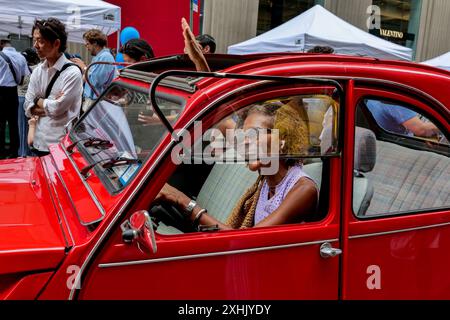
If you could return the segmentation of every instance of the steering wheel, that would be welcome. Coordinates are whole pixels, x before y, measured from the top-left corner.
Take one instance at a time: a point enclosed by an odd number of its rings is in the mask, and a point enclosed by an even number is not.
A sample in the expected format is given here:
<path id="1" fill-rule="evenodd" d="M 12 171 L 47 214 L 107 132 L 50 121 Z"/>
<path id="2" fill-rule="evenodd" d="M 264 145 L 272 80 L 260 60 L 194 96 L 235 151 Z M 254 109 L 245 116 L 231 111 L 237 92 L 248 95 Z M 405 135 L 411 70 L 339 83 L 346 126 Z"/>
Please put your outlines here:
<path id="1" fill-rule="evenodd" d="M 174 206 L 168 203 L 164 202 L 157 205 L 152 206 L 150 210 L 150 215 L 160 221 L 167 225 L 172 226 L 176 228 L 185 233 L 195 232 L 195 230 L 191 223 L 186 219 L 184 214 L 180 210 Z"/>

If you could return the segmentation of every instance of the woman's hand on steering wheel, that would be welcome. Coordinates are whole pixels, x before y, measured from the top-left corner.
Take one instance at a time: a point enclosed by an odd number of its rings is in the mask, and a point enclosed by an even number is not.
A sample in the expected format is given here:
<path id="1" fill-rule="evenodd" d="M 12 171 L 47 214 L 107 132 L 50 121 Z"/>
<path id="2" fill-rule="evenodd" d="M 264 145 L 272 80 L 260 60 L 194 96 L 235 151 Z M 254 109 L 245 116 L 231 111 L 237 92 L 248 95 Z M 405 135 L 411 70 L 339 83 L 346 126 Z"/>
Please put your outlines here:
<path id="1" fill-rule="evenodd" d="M 186 207 L 189 202 L 190 202 L 190 198 L 185 195 L 184 193 L 166 183 L 155 198 L 155 202 L 168 202 L 176 206 L 181 209 Z"/>

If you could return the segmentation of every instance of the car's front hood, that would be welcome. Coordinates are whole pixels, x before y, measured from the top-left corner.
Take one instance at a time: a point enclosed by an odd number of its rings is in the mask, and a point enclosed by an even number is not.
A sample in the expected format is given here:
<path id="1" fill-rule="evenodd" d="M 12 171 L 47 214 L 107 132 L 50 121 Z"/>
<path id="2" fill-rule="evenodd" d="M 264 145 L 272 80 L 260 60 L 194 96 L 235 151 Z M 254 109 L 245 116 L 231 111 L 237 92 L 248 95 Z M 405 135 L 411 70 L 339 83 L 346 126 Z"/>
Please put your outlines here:
<path id="1" fill-rule="evenodd" d="M 25 159 L 9 160 L 0 161 L 0 275 L 4 274 L 54 269 L 64 256 L 66 243 L 49 189 L 48 183 L 40 158 L 29 158 Z"/>

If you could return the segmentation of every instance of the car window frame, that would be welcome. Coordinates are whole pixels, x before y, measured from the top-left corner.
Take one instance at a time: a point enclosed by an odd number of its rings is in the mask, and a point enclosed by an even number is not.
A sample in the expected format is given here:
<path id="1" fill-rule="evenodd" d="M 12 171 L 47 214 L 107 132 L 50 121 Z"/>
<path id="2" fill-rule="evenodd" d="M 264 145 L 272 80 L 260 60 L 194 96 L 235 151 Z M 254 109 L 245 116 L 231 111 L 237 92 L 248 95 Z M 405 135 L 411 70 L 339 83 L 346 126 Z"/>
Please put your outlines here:
<path id="1" fill-rule="evenodd" d="M 389 131 L 379 125 L 374 117 L 371 113 L 369 109 L 365 105 L 364 100 L 368 100 L 385 101 L 415 112 L 419 115 L 424 116 L 431 122 L 437 126 L 441 132 L 448 139 L 450 139 L 450 134 L 445 135 L 446 131 L 442 124 L 436 120 L 430 118 L 430 116 L 424 114 L 422 109 L 416 106 L 402 102 L 398 100 L 382 98 L 381 100 L 379 96 L 368 95 L 359 99 L 356 104 L 357 109 L 364 109 L 363 113 L 366 118 L 371 124 L 377 128 L 377 133 L 378 131 L 383 142 L 384 141 L 395 143 L 398 143 L 411 141 L 411 143 L 399 144 L 406 147 L 415 148 L 419 148 L 421 144 L 425 144 L 425 142 L 430 142 L 438 148 L 444 148 L 445 144 L 436 143 L 417 136 L 409 136 Z M 436 152 L 436 149 L 420 149 L 423 151 Z M 364 104 L 363 108 L 359 107 Z M 366 112 L 369 116 L 367 118 Z"/>
<path id="2" fill-rule="evenodd" d="M 403 135 L 388 131 L 378 124 L 364 103 L 364 100 L 371 100 L 388 101 L 413 111 L 425 117 L 439 128 L 446 138 L 450 139 L 450 131 L 447 131 L 444 125 L 433 115 L 427 109 L 435 108 L 435 103 L 424 97 L 407 96 L 405 92 L 392 92 L 395 88 L 388 87 L 380 88 L 376 87 L 356 86 L 357 91 L 363 91 L 354 102 L 355 121 L 353 124 L 353 130 L 356 131 L 356 118 L 357 112 L 362 112 L 367 121 L 369 122 L 370 130 L 375 131 L 376 139 L 387 142 L 396 144 L 400 146 L 416 150 L 436 153 L 440 155 L 449 157 L 449 155 L 438 152 L 433 149 L 420 149 L 419 143 L 425 145 L 425 140 L 420 138 Z M 397 213 L 378 214 L 369 216 L 359 216 L 354 210 L 352 205 L 352 216 L 358 221 L 373 221 L 385 219 L 405 217 L 412 217 L 425 214 L 438 213 L 444 212 L 450 210 L 450 206 L 446 207 L 418 209 L 409 211 L 401 211 Z M 354 194 L 354 180 L 352 177 L 351 203 L 353 202 Z M 353 170 L 355 161 L 353 152 L 352 160 Z M 414 141 L 415 143 L 405 144 L 404 141 Z M 442 147 L 446 145 L 436 144 Z M 368 118 L 366 113 L 370 114 Z M 372 130 L 375 126 L 376 130 Z"/>
<path id="3" fill-rule="evenodd" d="M 208 125 L 202 127 L 202 134 L 207 130 L 215 126 L 219 118 L 222 120 L 231 115 L 237 110 L 247 107 L 253 103 L 272 99 L 275 97 L 285 97 L 289 94 L 278 94 L 280 90 L 271 88 L 268 92 L 258 93 L 255 97 L 264 96 L 271 96 L 266 99 L 255 98 L 253 84 L 251 84 L 249 91 L 243 96 L 235 97 L 240 94 L 233 92 L 241 89 L 232 90 L 231 96 L 228 91 L 219 97 L 215 97 L 214 101 L 203 107 L 199 111 L 184 127 L 182 130 L 176 130 L 177 135 L 181 135 L 185 131 L 193 132 L 194 125 L 196 121 L 207 119 L 203 123 Z M 343 159 L 342 147 L 344 138 L 344 126 L 342 123 L 345 119 L 345 98 L 339 105 L 338 126 L 338 144 L 340 148 L 338 153 L 331 155 L 319 157 L 312 157 L 312 159 L 322 158 L 321 159 L 324 166 L 331 167 L 330 163 L 324 163 L 333 159 Z M 330 214 L 332 197 L 328 189 L 326 213 L 320 212 L 321 216 L 320 220 L 306 223 L 306 225 L 311 225 L 315 226 L 325 224 L 340 215 L 337 209 L 335 215 Z M 310 92 L 304 94 L 303 91 L 310 90 L 318 90 L 318 87 L 330 87 L 330 85 L 324 85 L 314 84 L 313 86 L 304 88 L 284 88 L 280 91 L 296 91 L 289 96 L 310 95 L 314 95 Z M 280 228 L 285 228 L 294 229 L 300 228 L 305 224 L 299 223 L 295 223 L 259 228 L 260 229 L 265 229 L 269 232 L 276 232 Z M 208 233 L 202 232 L 196 232 L 177 234 L 172 235 L 159 233 L 155 230 L 159 237 L 185 237 L 200 236 Z M 162 159 L 167 159 L 176 145 L 174 142 Z M 175 172 L 175 165 L 166 180 L 166 183 Z M 328 187 L 333 183 L 331 175 L 328 175 Z M 238 233 L 243 230 L 238 229 L 225 232 L 231 232 Z M 236 100 L 230 105 L 229 100 Z M 227 108 L 221 108 L 225 103 Z M 178 140 L 175 136 L 173 140 Z M 191 141 L 192 146 L 195 141 Z M 322 182 L 323 178 L 323 168 L 322 173 Z M 224 234 L 222 232 L 217 235 Z M 212 235 L 217 233 L 209 233 Z"/>

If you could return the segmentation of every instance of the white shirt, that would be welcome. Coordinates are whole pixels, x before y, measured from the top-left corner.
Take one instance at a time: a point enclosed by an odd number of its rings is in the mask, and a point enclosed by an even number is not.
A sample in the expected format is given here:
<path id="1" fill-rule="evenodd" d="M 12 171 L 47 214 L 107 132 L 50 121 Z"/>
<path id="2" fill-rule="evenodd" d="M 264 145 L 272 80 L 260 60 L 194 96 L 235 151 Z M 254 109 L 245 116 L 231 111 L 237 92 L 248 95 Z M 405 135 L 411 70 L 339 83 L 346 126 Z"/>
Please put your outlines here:
<path id="1" fill-rule="evenodd" d="M 54 85 L 48 98 L 43 103 L 46 116 L 40 117 L 37 123 L 33 145 L 38 151 L 47 151 L 50 144 L 58 143 L 64 135 L 64 128 L 66 124 L 79 115 L 82 101 L 83 83 L 81 72 L 77 67 L 71 66 L 62 72 Z M 71 62 L 65 57 L 63 53 L 53 66 L 49 68 L 47 60 L 42 63 L 33 71 L 25 99 L 25 109 L 27 117 L 31 117 L 30 109 L 34 106 L 34 99 L 37 97 L 44 98 L 46 89 L 52 78 L 57 71 L 61 70 L 64 65 Z M 55 98 L 62 93 L 64 94 L 59 98 Z"/>
<path id="2" fill-rule="evenodd" d="M 1 51 L 10 58 L 13 67 L 16 73 L 17 80 L 20 82 L 22 78 L 30 74 L 25 57 L 21 54 L 17 52 L 15 48 L 11 47 L 6 47 Z M 18 84 L 14 78 L 9 66 L 7 62 L 0 56 L 0 86 L 9 87 L 14 87 L 18 85 Z"/>

